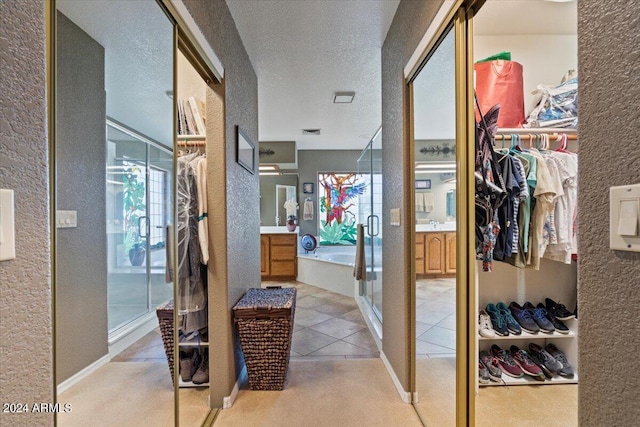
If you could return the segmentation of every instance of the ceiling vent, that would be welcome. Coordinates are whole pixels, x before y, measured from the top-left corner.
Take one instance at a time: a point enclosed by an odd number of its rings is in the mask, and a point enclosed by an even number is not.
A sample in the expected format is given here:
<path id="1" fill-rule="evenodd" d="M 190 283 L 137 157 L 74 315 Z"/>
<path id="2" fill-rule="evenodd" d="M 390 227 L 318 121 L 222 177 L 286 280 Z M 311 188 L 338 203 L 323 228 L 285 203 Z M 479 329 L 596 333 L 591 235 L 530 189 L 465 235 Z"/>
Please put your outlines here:
<path id="1" fill-rule="evenodd" d="M 321 129 L 303 129 L 302 131 L 303 135 L 315 135 L 319 136 L 321 133 Z"/>

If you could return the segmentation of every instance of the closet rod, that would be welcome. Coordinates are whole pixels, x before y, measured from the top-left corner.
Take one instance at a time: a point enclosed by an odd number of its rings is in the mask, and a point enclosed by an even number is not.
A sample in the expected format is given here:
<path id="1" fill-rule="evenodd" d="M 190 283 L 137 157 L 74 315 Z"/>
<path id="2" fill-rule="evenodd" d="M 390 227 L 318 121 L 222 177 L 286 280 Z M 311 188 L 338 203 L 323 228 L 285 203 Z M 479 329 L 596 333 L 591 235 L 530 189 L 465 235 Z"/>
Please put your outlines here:
<path id="1" fill-rule="evenodd" d="M 500 134 L 500 133 L 495 136 L 495 141 L 498 142 L 503 140 L 507 141 L 512 139 L 512 136 L 509 134 Z M 542 133 L 531 132 L 530 134 L 519 134 L 518 137 L 522 140 L 529 140 L 536 137 L 534 136 Z M 549 136 L 550 142 L 554 142 L 558 138 L 559 138 L 561 134 L 555 133 L 549 134 L 544 132 L 544 134 Z M 578 135 L 572 134 L 567 134 L 568 140 L 578 140 Z"/>
<path id="2" fill-rule="evenodd" d="M 177 145 L 181 147 L 195 146 L 199 147 L 200 146 L 206 146 L 206 141 L 179 141 L 178 140 Z"/>

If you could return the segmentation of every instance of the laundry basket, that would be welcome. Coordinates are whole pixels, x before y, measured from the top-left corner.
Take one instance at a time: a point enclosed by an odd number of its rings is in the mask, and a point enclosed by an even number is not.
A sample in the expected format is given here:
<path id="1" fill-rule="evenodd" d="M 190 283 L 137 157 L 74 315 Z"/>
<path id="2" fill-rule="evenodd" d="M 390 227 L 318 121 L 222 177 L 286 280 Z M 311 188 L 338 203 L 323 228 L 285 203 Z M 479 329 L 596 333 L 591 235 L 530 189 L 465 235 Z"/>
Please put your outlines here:
<path id="1" fill-rule="evenodd" d="M 158 320 L 165 351 L 171 374 L 172 382 L 175 378 L 174 373 L 174 305 L 173 298 L 157 308 L 156 312 Z"/>
<path id="2" fill-rule="evenodd" d="M 250 289 L 234 308 L 234 318 L 238 331 L 247 369 L 250 386 L 252 390 L 283 390 L 286 378 L 290 354 L 296 299 L 296 288 L 279 288 Z"/>

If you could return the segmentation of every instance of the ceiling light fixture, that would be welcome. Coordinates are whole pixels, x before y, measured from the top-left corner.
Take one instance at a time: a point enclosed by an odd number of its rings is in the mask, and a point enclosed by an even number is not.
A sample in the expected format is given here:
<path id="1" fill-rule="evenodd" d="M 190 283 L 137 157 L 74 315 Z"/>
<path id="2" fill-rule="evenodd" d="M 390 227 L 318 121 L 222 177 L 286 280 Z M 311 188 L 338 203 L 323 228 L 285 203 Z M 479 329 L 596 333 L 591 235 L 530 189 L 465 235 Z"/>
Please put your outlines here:
<path id="1" fill-rule="evenodd" d="M 452 162 L 447 163 L 421 163 L 416 165 L 415 168 L 417 170 L 426 170 L 433 171 L 444 172 L 444 170 L 451 170 L 455 171 L 456 164 Z"/>
<path id="2" fill-rule="evenodd" d="M 258 175 L 263 176 L 278 176 L 283 174 L 280 172 L 266 172 L 262 171 L 258 173 L 260 174 Z"/>
<path id="3" fill-rule="evenodd" d="M 279 169 L 280 168 L 276 165 L 259 165 L 259 171 L 274 171 Z"/>
<path id="4" fill-rule="evenodd" d="M 339 104 L 344 103 L 352 103 L 355 95 L 355 92 L 351 91 L 349 92 L 335 92 L 334 95 L 333 103 Z"/>

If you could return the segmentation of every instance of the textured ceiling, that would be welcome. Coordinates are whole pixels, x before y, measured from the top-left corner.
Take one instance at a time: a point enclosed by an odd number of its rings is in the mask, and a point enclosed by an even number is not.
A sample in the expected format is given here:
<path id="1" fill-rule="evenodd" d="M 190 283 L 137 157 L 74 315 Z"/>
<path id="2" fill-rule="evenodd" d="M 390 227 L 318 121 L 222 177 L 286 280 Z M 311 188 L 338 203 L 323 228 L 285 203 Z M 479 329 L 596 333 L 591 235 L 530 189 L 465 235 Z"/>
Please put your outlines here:
<path id="1" fill-rule="evenodd" d="M 121 1 L 99 0 L 82 1 L 66 0 L 57 0 L 57 7 L 60 11 L 105 48 L 105 89 L 107 93 L 107 115 L 145 135 L 171 147 L 173 129 L 172 100 L 164 93 L 173 88 L 173 26 L 154 0 Z"/>
<path id="2" fill-rule="evenodd" d="M 351 0 L 347 1 L 313 0 L 284 1 L 280 0 L 226 0 L 258 77 L 259 99 L 259 137 L 261 141 L 296 140 L 300 149 L 362 149 L 381 125 L 381 47 L 400 0 Z M 334 91 L 356 91 L 352 104 L 332 104 Z M 321 136 L 302 136 L 302 128 L 322 128 Z"/>

